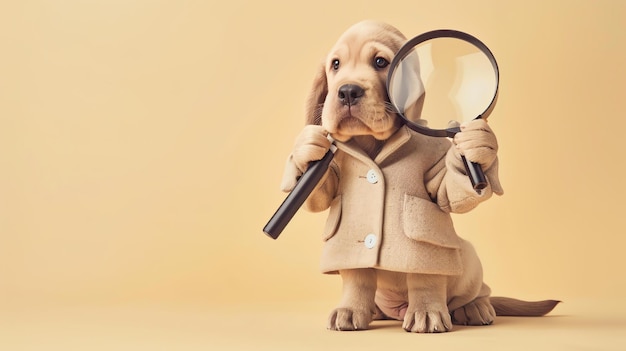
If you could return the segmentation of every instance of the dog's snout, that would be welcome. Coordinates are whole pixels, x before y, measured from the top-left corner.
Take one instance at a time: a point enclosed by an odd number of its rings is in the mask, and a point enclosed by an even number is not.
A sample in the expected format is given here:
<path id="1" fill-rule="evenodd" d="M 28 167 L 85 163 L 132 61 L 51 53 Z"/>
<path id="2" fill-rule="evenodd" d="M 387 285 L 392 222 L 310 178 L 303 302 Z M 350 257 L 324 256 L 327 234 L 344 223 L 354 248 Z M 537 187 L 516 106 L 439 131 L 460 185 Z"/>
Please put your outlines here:
<path id="1" fill-rule="evenodd" d="M 363 88 L 358 85 L 352 84 L 347 84 L 340 87 L 338 91 L 338 97 L 341 103 L 345 105 L 353 105 L 357 103 L 358 99 L 362 97 L 365 92 Z"/>

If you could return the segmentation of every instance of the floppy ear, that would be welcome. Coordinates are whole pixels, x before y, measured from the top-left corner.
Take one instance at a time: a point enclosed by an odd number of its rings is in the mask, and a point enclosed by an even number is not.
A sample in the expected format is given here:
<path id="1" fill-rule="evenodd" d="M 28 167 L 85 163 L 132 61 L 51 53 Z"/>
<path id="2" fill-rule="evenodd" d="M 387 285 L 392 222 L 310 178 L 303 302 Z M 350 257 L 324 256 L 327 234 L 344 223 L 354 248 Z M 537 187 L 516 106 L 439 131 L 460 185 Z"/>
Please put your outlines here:
<path id="1" fill-rule="evenodd" d="M 328 92 L 327 78 L 326 76 L 324 63 L 322 62 L 319 66 L 313 81 L 312 87 L 306 101 L 305 112 L 305 124 L 309 125 L 310 124 L 321 125 L 321 117 L 323 105 L 326 99 Z"/>

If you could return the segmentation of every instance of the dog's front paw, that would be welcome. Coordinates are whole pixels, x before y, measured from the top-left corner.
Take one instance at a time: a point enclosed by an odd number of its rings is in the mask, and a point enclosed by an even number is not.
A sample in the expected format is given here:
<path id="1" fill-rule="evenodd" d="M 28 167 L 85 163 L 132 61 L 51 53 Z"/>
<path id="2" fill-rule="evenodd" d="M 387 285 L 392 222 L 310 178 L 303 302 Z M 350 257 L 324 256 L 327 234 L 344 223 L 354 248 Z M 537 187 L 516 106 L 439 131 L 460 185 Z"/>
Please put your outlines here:
<path id="1" fill-rule="evenodd" d="M 453 320 L 455 324 L 468 325 L 488 325 L 492 324 L 496 316 L 495 311 L 490 302 L 488 297 L 481 297 L 460 308 L 457 309 L 452 312 Z"/>
<path id="2" fill-rule="evenodd" d="M 426 333 L 436 333 L 447 332 L 452 329 L 452 324 L 449 312 L 446 305 L 440 306 L 437 304 L 432 304 L 428 305 L 425 305 L 420 308 L 409 308 L 404 318 L 403 327 L 407 332 Z"/>
<path id="3" fill-rule="evenodd" d="M 372 313 L 366 310 L 356 310 L 348 308 L 338 308 L 333 310 L 329 317 L 328 322 L 327 329 L 333 330 L 344 331 L 363 330 L 367 329 L 373 317 Z"/>

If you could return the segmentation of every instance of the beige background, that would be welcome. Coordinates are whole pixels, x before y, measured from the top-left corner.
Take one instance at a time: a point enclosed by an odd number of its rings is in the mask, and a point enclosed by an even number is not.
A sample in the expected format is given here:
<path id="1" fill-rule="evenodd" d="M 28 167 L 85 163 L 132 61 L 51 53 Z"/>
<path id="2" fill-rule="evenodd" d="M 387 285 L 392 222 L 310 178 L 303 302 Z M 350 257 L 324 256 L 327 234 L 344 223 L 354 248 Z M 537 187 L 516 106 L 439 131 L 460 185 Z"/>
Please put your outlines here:
<path id="1" fill-rule="evenodd" d="M 622 1 L 350 1 L 117 1 L 4 1 L 0 3 L 0 307 L 16 344 L 34 330 L 46 330 L 65 315 L 69 325 L 81 325 L 83 312 L 95 307 L 197 304 L 242 310 L 247 306 L 287 306 L 293 318 L 323 330 L 325 314 L 340 294 L 340 278 L 320 274 L 317 268 L 324 214 L 298 213 L 277 242 L 264 236 L 261 229 L 285 196 L 278 189 L 284 160 L 303 122 L 303 102 L 318 63 L 343 30 L 367 17 L 390 22 L 410 37 L 435 28 L 455 28 L 476 35 L 492 49 L 501 67 L 500 97 L 490 122 L 500 141 L 501 177 L 506 195 L 489 201 L 469 214 L 454 216 L 458 232 L 475 244 L 485 266 L 485 277 L 495 294 L 531 299 L 552 298 L 565 300 L 560 313 L 582 306 L 595 311 L 595 302 L 626 304 L 624 208 L 623 142 L 626 81 L 626 2 Z M 294 306 L 320 302 L 321 314 L 303 318 Z M 277 329 L 291 328 L 293 321 L 270 313 Z M 71 334 L 51 333 L 58 341 Z"/>

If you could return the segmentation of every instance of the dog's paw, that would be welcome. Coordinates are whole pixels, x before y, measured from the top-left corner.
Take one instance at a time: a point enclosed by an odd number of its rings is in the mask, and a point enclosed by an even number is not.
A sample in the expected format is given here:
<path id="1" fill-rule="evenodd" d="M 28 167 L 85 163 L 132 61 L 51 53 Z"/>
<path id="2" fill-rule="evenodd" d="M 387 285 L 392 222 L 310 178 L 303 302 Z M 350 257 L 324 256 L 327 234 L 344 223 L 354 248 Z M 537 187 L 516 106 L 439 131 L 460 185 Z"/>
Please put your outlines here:
<path id="1" fill-rule="evenodd" d="M 449 312 L 446 305 L 440 306 L 437 304 L 431 304 L 429 305 L 425 305 L 418 309 L 410 308 L 406 313 L 403 324 L 403 329 L 408 332 L 423 333 L 436 333 L 447 332 L 452 329 L 452 324 Z"/>
<path id="2" fill-rule="evenodd" d="M 466 325 L 488 325 L 492 324 L 496 316 L 495 311 L 490 302 L 488 297 L 481 297 L 460 308 L 457 309 L 452 312 L 452 319 L 455 324 Z"/>
<path id="3" fill-rule="evenodd" d="M 374 315 L 370 312 L 365 310 L 355 310 L 348 308 L 338 308 L 333 310 L 328 319 L 327 329 L 331 330 L 346 331 L 363 330 L 367 329 Z"/>

